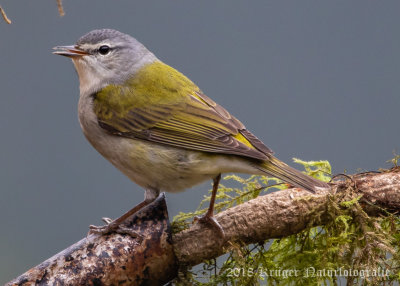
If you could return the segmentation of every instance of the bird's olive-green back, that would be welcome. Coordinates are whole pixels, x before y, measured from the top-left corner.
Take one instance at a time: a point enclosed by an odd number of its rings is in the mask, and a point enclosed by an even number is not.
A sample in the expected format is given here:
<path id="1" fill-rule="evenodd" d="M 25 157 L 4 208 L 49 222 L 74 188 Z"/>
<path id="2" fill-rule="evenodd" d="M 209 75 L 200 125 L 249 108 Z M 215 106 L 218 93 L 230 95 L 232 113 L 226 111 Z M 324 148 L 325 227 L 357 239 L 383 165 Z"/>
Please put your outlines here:
<path id="1" fill-rule="evenodd" d="M 162 144 L 194 150 L 218 153 L 238 155 L 259 159 L 267 159 L 272 152 L 265 145 L 246 129 L 242 123 L 232 116 L 222 107 L 203 94 L 197 86 L 185 76 L 166 64 L 158 61 L 145 66 L 122 85 L 110 85 L 94 94 L 94 111 L 102 128 L 115 135 L 145 140 Z"/>

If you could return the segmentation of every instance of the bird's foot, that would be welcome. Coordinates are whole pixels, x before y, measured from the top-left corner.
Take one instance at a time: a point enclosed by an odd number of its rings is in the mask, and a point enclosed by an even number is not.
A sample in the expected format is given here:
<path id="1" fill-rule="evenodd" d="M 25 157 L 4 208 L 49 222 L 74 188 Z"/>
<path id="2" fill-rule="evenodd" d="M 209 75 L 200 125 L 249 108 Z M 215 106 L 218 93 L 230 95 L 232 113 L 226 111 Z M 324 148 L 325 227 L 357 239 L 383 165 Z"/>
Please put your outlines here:
<path id="1" fill-rule="evenodd" d="M 103 217 L 102 220 L 107 224 L 103 226 L 98 226 L 90 225 L 88 235 L 93 234 L 97 234 L 104 235 L 112 233 L 125 234 L 127 234 L 134 238 L 142 238 L 142 235 L 136 232 L 130 228 L 126 227 L 121 224 L 116 222 L 116 221 L 109 218 Z"/>
<path id="2" fill-rule="evenodd" d="M 194 222 L 200 223 L 204 223 L 209 225 L 216 229 L 218 233 L 222 239 L 225 239 L 225 233 L 222 227 L 219 223 L 215 218 L 215 217 L 207 213 L 201 216 L 195 216 L 194 218 Z"/>

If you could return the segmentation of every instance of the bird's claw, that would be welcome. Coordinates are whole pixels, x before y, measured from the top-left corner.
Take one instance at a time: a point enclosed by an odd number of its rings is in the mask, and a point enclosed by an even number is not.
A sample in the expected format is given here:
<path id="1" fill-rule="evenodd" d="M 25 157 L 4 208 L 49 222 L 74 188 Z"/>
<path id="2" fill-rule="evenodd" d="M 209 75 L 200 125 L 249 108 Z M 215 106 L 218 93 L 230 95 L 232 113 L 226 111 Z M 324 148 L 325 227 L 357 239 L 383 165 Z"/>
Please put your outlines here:
<path id="1" fill-rule="evenodd" d="M 103 216 L 102 221 L 106 223 L 106 225 L 107 225 L 111 224 L 113 220 L 112 219 L 107 217 L 104 217 Z"/>
<path id="2" fill-rule="evenodd" d="M 99 226 L 91 225 L 89 227 L 89 234 L 97 234 L 104 235 L 108 234 L 112 232 L 115 232 L 118 227 L 118 226 L 112 224 L 112 222 L 110 223 L 105 222 L 107 223 L 107 224 L 103 226 Z"/>
<path id="3" fill-rule="evenodd" d="M 199 216 L 195 216 L 194 218 L 194 222 L 199 223 L 204 223 L 210 225 L 217 230 L 218 233 L 222 239 L 225 239 L 225 233 L 222 227 L 219 223 L 215 218 L 216 217 L 212 216 L 205 214 L 206 215 Z"/>
<path id="4" fill-rule="evenodd" d="M 112 219 L 108 218 L 102 218 L 102 220 L 107 224 L 103 226 L 98 226 L 90 225 L 88 235 L 93 234 L 105 235 L 115 232 L 113 233 L 123 234 L 127 234 L 134 238 L 138 238 L 143 239 L 143 236 L 132 229 L 128 227 L 126 227 L 120 224 L 119 225 L 115 223 Z"/>

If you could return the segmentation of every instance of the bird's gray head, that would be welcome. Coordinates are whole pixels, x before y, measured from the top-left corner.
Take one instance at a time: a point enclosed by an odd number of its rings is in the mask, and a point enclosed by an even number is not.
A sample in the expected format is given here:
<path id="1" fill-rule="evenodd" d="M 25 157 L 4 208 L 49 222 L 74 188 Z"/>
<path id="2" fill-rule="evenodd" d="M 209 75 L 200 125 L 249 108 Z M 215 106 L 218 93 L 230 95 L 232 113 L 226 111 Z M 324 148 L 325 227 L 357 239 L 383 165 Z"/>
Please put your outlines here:
<path id="1" fill-rule="evenodd" d="M 155 56 L 145 48 L 142 44 L 132 37 L 128 35 L 112 29 L 102 29 L 98 30 L 94 30 L 81 37 L 74 46 L 63 46 L 55 47 L 55 54 L 66 56 L 72 59 L 79 77 L 81 94 L 93 93 L 110 84 L 121 84 L 131 76 L 146 63 L 150 63 L 156 60 Z"/>

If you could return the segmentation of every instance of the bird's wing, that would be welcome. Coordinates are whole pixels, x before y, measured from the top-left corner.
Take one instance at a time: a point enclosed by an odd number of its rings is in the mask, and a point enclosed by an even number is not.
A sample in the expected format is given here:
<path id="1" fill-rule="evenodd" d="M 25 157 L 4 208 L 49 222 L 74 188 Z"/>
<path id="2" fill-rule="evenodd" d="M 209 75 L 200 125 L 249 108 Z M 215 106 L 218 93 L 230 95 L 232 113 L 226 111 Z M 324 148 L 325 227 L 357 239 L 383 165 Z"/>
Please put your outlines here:
<path id="1" fill-rule="evenodd" d="M 202 93 L 196 85 L 176 70 L 158 61 L 141 71 L 132 79 L 126 82 L 125 86 L 111 85 L 94 94 L 94 111 L 98 119 L 99 125 L 114 135 L 140 139 L 158 143 L 192 150 L 237 155 L 263 160 L 268 158 L 272 151 L 250 132 L 246 130 L 243 124 L 224 109 Z"/>

